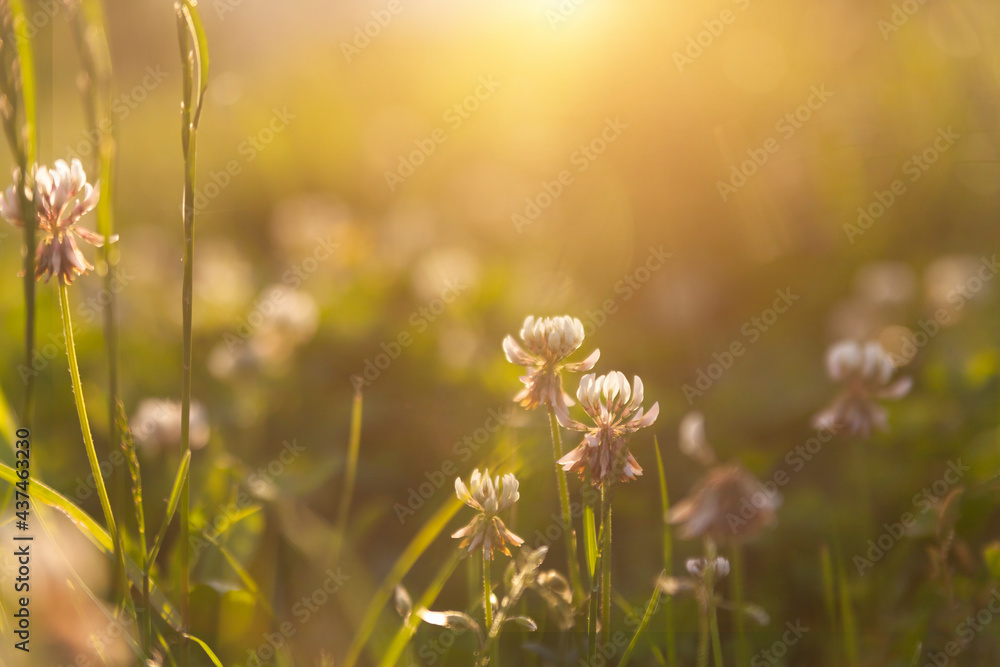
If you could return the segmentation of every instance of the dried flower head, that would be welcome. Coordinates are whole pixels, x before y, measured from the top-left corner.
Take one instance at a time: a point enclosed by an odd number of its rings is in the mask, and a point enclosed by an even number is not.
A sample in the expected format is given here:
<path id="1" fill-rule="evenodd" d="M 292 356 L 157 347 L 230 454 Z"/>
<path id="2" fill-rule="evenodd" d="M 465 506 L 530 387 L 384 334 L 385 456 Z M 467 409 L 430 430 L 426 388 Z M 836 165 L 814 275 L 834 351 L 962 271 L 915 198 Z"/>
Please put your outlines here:
<path id="1" fill-rule="evenodd" d="M 520 379 L 526 387 L 513 398 L 527 409 L 534 409 L 541 403 L 558 410 L 574 403 L 563 389 L 561 372 L 565 370 L 571 372 L 584 372 L 590 370 L 599 359 L 600 351 L 596 350 L 581 362 L 565 363 L 566 358 L 580 347 L 584 339 L 584 327 L 579 319 L 566 316 L 537 319 L 533 316 L 527 316 L 520 332 L 523 347 L 516 342 L 513 336 L 508 335 L 502 343 L 507 360 L 527 369 L 527 374 Z"/>
<path id="2" fill-rule="evenodd" d="M 830 347 L 825 358 L 829 377 L 845 387 L 830 405 L 813 417 L 813 427 L 834 431 L 845 428 L 853 434 L 867 437 L 874 428 L 885 431 L 888 427 L 887 411 L 875 400 L 880 399 L 897 399 L 907 395 L 912 385 L 912 378 L 903 377 L 891 382 L 896 366 L 890 354 L 877 342 L 843 341 Z"/>
<path id="3" fill-rule="evenodd" d="M 614 371 L 597 377 L 593 373 L 582 376 L 576 397 L 595 425 L 588 426 L 570 418 L 566 407 L 556 412 L 559 423 L 565 428 L 586 433 L 581 443 L 557 462 L 565 471 L 577 471 L 581 476 L 589 469 L 592 483 L 602 485 L 616 477 L 625 482 L 642 474 L 642 469 L 628 449 L 628 438 L 638 429 L 652 425 L 658 416 L 659 408 L 656 402 L 645 414 L 643 407 L 643 383 L 636 375 L 632 387 L 623 373 Z"/>
<path id="4" fill-rule="evenodd" d="M 769 490 L 739 464 L 728 464 L 712 468 L 696 486 L 688 497 L 672 507 L 667 517 L 670 524 L 681 524 L 680 535 L 684 540 L 704 536 L 719 541 L 742 541 L 752 538 L 763 528 L 773 523 L 782 500 L 778 492 Z"/>
<path id="5" fill-rule="evenodd" d="M 453 534 L 452 538 L 463 538 L 460 547 L 468 547 L 469 553 L 482 548 L 485 558 L 490 559 L 495 548 L 507 555 L 511 555 L 506 544 L 517 546 L 523 545 L 523 540 L 508 529 L 497 514 L 513 506 L 519 497 L 518 482 L 512 473 L 490 479 L 488 470 L 482 473 L 477 469 L 472 473 L 468 489 L 460 477 L 455 479 L 456 496 L 463 502 L 478 512 L 471 522 Z"/>
<path id="6" fill-rule="evenodd" d="M 686 570 L 693 576 L 699 578 L 704 578 L 707 568 L 711 562 L 716 580 L 726 576 L 730 573 L 730 563 L 725 557 L 716 557 L 713 561 L 709 561 L 707 558 L 699 557 L 686 560 Z"/>
<path id="7" fill-rule="evenodd" d="M 74 158 L 69 166 L 64 160 L 57 160 L 51 169 L 43 165 L 36 165 L 33 171 L 33 188 L 26 190 L 27 198 L 33 201 L 38 227 L 43 233 L 36 250 L 35 278 L 39 280 L 44 274 L 46 282 L 55 274 L 65 284 L 71 284 L 76 277 L 94 269 L 85 259 L 76 242 L 77 237 L 97 247 L 102 246 L 106 240 L 103 236 L 76 225 L 82 216 L 94 209 L 100 196 L 99 188 L 89 184 L 80 161 Z M 22 229 L 25 223 L 20 198 L 15 185 L 7 188 L 0 202 L 0 214 L 14 226 Z M 20 181 L 19 172 L 14 173 L 15 184 Z"/>

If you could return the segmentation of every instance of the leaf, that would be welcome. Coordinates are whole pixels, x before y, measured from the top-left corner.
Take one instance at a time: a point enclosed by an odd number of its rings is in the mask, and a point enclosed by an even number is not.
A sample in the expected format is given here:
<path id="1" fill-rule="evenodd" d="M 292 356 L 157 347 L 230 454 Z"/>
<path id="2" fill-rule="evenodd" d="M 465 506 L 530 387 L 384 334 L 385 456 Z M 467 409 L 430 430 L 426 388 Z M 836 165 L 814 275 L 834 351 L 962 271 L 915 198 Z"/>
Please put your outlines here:
<path id="1" fill-rule="evenodd" d="M 155 560 L 176 510 L 181 498 L 183 488 L 189 472 L 191 457 L 191 453 L 189 449 L 185 453 L 181 461 L 171 494 L 168 501 L 167 511 L 165 515 L 159 532 L 150 551 L 148 562 L 151 565 Z M 181 545 L 181 548 L 187 549 L 190 545 Z"/>
<path id="2" fill-rule="evenodd" d="M 195 636 L 186 633 L 182 633 L 184 637 L 188 638 L 198 644 L 203 650 L 216 667 L 225 667 L 207 644 L 202 640 Z"/>
<path id="3" fill-rule="evenodd" d="M 1000 582 L 1000 541 L 995 541 L 991 542 L 983 547 L 983 558 L 991 577 L 996 581 Z"/>

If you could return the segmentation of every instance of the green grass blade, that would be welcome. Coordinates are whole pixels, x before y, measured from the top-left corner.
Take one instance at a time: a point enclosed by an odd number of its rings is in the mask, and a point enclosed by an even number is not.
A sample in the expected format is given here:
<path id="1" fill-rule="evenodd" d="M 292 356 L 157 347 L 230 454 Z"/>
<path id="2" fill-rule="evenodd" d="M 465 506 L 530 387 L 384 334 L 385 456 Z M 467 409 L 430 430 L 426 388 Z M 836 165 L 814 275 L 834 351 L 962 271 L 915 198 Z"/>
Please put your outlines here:
<path id="1" fill-rule="evenodd" d="M 653 595 L 648 604 L 646 610 L 642 619 L 619 664 L 619 667 L 624 667 L 628 664 L 635 649 L 642 635 L 645 631 L 650 621 L 659 601 L 661 594 L 661 590 L 659 586 L 655 586 Z"/>
<path id="2" fill-rule="evenodd" d="M 848 662 L 851 667 L 858 667 L 858 641 L 855 620 L 850 595 L 847 584 L 847 577 L 842 556 L 838 550 L 836 558 L 837 562 L 838 587 L 844 643 L 844 647 Z"/>
<path id="3" fill-rule="evenodd" d="M 663 526 L 663 560 L 665 576 L 673 576 L 673 565 L 672 530 L 667 518 L 670 509 L 669 494 L 664 465 L 657 439 L 654 435 L 654 448 L 656 455 L 661 501 L 661 506 Z M 673 595 L 668 597 L 664 604 L 664 612 L 666 628 L 667 661 L 668 667 L 678 667 L 677 657 L 676 632 Z"/>
<path id="4" fill-rule="evenodd" d="M 393 667 L 396 663 L 420 624 L 420 619 L 415 613 L 411 613 L 410 617 L 406 620 L 393 639 L 392 642 L 379 663 L 379 667 Z M 456 550 L 454 555 L 441 567 L 428 587 L 416 603 L 413 609 L 429 608 L 434 602 L 461 560 L 462 554 Z"/>
<path id="5" fill-rule="evenodd" d="M 167 509 L 159 532 L 150 551 L 148 562 L 153 563 L 155 561 L 167 531 L 180 502 L 183 490 L 187 483 L 190 469 L 191 454 L 190 450 L 184 453 L 168 502 Z M 186 543 L 182 543 L 179 548 L 186 551 L 190 546 Z"/>
<path id="6" fill-rule="evenodd" d="M 349 648 L 343 663 L 344 667 L 352 667 L 356 665 L 362 651 L 377 624 L 379 616 L 389 603 L 395 589 L 420 557 L 444 530 L 448 523 L 463 505 L 457 498 L 452 497 L 443 505 L 421 529 L 394 564 L 389 573 L 377 590 L 366 610 L 359 628 Z"/>
<path id="7" fill-rule="evenodd" d="M 346 530 L 356 477 L 360 446 L 363 397 L 359 390 L 353 398 L 351 416 L 349 447 L 344 483 L 339 504 L 336 527 L 340 542 L 346 539 Z M 335 552 L 339 552 L 339 546 Z"/>
<path id="8" fill-rule="evenodd" d="M 216 667 L 224 667 L 223 663 L 220 660 L 214 653 L 210 647 L 201 639 L 193 635 L 185 633 L 183 636 L 193 641 L 200 646 L 208 657 Z"/>

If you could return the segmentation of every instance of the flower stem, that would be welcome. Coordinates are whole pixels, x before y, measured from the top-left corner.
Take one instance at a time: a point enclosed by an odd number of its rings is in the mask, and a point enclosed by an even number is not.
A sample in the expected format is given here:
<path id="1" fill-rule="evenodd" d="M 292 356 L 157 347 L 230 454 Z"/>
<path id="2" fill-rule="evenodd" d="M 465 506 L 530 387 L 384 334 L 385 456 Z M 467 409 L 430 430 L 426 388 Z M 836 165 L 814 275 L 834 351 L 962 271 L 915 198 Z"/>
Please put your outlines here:
<path id="1" fill-rule="evenodd" d="M 613 492 L 611 481 L 607 479 L 602 489 L 602 528 L 601 565 L 601 641 L 607 643 L 610 633 L 611 589 L 611 545 L 612 541 L 611 532 L 612 528 L 611 519 L 611 504 Z"/>
<path id="2" fill-rule="evenodd" d="M 745 596 L 743 578 L 743 551 L 741 545 L 737 544 L 732 548 L 732 584 L 734 592 L 734 600 L 737 608 L 735 616 L 737 637 L 737 647 L 738 665 L 749 664 L 750 658 L 746 634 L 746 628 L 745 615 L 743 611 L 745 603 Z"/>
<path id="3" fill-rule="evenodd" d="M 485 623 L 484 632 L 487 641 L 490 647 L 491 661 L 496 666 L 499 662 L 499 650 L 498 641 L 491 641 L 491 633 L 493 622 L 491 595 L 492 588 L 491 583 L 491 562 L 488 551 L 484 544 L 483 557 L 484 618 Z"/>
<path id="4" fill-rule="evenodd" d="M 568 487 L 565 471 L 556 463 L 556 471 L 560 500 L 562 519 L 565 528 L 567 541 L 568 572 L 573 592 L 574 600 L 578 602 L 583 599 L 584 594 L 578 560 L 576 533 L 572 521 L 572 517 Z M 550 405 L 548 410 L 554 454 L 554 460 L 558 462 L 563 456 L 560 428 L 553 409 Z"/>
<path id="5" fill-rule="evenodd" d="M 68 362 L 78 416 L 84 440 L 85 448 L 110 537 L 116 552 L 117 567 L 119 568 L 118 576 L 125 577 L 124 555 L 108 494 L 101 471 L 86 410 L 75 347 L 67 285 L 59 278 L 59 294 Z"/>

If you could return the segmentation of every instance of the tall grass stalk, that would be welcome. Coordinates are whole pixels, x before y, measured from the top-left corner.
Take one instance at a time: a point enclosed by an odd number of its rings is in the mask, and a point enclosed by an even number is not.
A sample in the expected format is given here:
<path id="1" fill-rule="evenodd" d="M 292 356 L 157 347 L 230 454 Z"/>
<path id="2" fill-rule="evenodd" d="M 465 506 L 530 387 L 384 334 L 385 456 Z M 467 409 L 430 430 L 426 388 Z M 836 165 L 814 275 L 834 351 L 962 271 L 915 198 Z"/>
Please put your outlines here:
<path id="1" fill-rule="evenodd" d="M 24 260 L 24 294 L 26 315 L 25 324 L 25 363 L 30 368 L 34 359 L 36 311 L 35 276 L 35 254 L 37 221 L 33 202 L 28 196 L 26 188 L 31 170 L 37 159 L 37 120 L 35 71 L 30 32 L 32 28 L 28 21 L 23 0 L 8 0 L 20 73 L 19 81 L 11 82 L 16 91 L 14 103 L 20 102 L 20 109 L 23 114 L 23 126 L 18 128 L 15 121 L 11 127 L 13 135 L 10 139 L 17 159 L 20 174 L 17 185 L 21 208 L 24 213 L 24 240 L 26 250 Z M 34 374 L 29 373 L 25 381 L 25 392 L 22 423 L 30 428 L 34 411 Z M 11 90 L 6 93 L 11 96 L 15 91 Z"/>
<path id="2" fill-rule="evenodd" d="M 336 529 L 338 542 L 334 550 L 335 561 L 339 556 L 341 546 L 346 538 L 346 530 L 356 477 L 360 445 L 363 397 L 361 391 L 356 391 L 352 403 L 349 443 L 344 482 L 339 505 Z"/>
<path id="3" fill-rule="evenodd" d="M 572 521 L 572 517 L 567 479 L 565 471 L 556 463 L 555 464 L 562 517 L 562 521 L 565 527 L 567 556 L 568 560 L 568 571 L 573 592 L 574 601 L 579 602 L 584 596 L 578 558 L 576 534 Z M 563 457 L 560 428 L 553 408 L 549 405 L 548 412 L 555 463 Z"/>
<path id="4" fill-rule="evenodd" d="M 194 194 L 196 171 L 196 140 L 205 89 L 207 85 L 208 63 L 207 43 L 198 12 L 192 0 L 183 0 L 176 4 L 179 42 L 183 71 L 182 146 L 184 155 L 183 226 L 184 239 L 182 309 L 183 329 L 181 442 L 182 455 L 190 457 L 190 426 L 192 339 L 192 309 L 195 211 Z M 183 635 L 180 654 L 180 664 L 185 667 L 190 664 L 190 645 L 188 641 L 190 627 L 190 482 L 186 475 L 181 491 L 180 510 L 179 580 Z"/>
<path id="5" fill-rule="evenodd" d="M 600 634 L 602 643 L 607 643 L 610 636 L 611 594 L 611 559 L 612 537 L 612 502 L 614 491 L 614 482 L 608 479 L 602 489 L 601 566 L 601 625 Z"/>
<path id="6" fill-rule="evenodd" d="M 484 634 L 488 637 L 491 633 L 493 624 L 492 605 L 491 598 L 492 594 L 491 573 L 491 561 L 488 549 L 484 543 L 483 556 L 483 588 L 484 598 L 483 602 L 484 608 Z M 492 642 L 490 647 L 491 655 L 491 661 L 493 665 L 499 665 L 499 651 L 498 642 Z"/>

